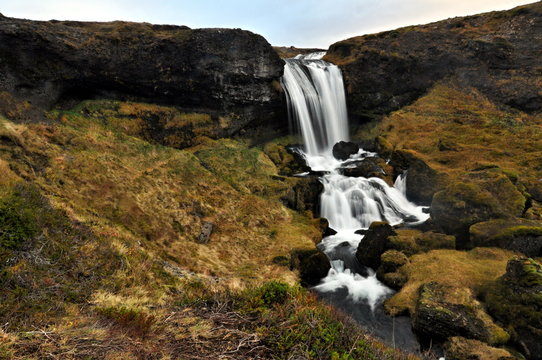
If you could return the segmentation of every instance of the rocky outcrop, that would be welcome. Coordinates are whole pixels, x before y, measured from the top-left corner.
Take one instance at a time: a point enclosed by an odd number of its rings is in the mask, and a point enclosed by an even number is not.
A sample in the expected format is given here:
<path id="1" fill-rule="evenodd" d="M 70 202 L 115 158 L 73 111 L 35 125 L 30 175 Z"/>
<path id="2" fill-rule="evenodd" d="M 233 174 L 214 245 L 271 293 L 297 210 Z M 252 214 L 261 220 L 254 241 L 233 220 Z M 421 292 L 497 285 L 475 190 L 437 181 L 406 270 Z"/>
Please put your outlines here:
<path id="1" fill-rule="evenodd" d="M 515 258 L 508 262 L 506 274 L 486 288 L 485 300 L 491 314 L 510 329 L 512 339 L 519 349 L 525 354 L 528 359 L 542 359 L 542 317 L 542 265 L 534 260 L 527 258 Z"/>
<path id="2" fill-rule="evenodd" d="M 417 331 L 437 339 L 445 339 L 454 336 L 462 336 L 468 338 L 480 340 L 490 344 L 499 344 L 506 343 L 510 335 L 492 321 L 489 315 L 484 311 L 482 305 L 475 300 L 470 289 L 466 288 L 456 288 L 434 282 L 430 282 L 422 286 L 420 293 L 413 320 L 413 328 Z"/>
<path id="3" fill-rule="evenodd" d="M 542 50 L 542 3 L 538 2 L 504 12 L 497 12 L 467 17 L 450 19 L 422 26 L 411 26 L 391 31 L 348 39 L 331 45 L 325 59 L 339 65 L 343 71 L 350 113 L 365 118 L 374 118 L 400 108 L 414 101 L 441 79 L 452 78 L 462 85 L 477 88 L 496 102 L 529 112 L 542 111 L 542 95 L 539 91 L 539 54 Z"/>
<path id="4" fill-rule="evenodd" d="M 8 94 L 37 108 L 47 108 L 66 101 L 100 97 L 126 99 L 175 105 L 186 110 L 209 113 L 220 136 L 232 135 L 244 128 L 277 123 L 278 115 L 283 113 L 283 102 L 278 80 L 283 70 L 283 62 L 263 37 L 249 32 L 237 29 L 191 29 L 182 26 L 154 25 L 143 23 L 116 22 L 108 23 L 62 22 L 56 21 L 42 22 L 0 17 L 0 93 Z"/>
<path id="5" fill-rule="evenodd" d="M 513 219 L 496 219 L 476 224 L 470 227 L 470 240 L 474 246 L 482 246 L 497 247 L 517 251 L 531 257 L 535 257 L 542 256 L 542 223 L 539 221 L 528 220 L 519 218 Z"/>

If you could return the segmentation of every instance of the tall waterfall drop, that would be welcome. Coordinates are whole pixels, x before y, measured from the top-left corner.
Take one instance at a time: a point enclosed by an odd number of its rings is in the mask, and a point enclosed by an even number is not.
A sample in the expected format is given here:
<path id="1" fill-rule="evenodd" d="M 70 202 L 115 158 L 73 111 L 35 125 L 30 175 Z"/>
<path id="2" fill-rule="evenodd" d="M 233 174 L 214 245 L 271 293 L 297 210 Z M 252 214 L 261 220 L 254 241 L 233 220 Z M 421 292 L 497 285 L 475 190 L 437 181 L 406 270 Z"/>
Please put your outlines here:
<path id="1" fill-rule="evenodd" d="M 339 161 L 332 156 L 332 148 L 338 141 L 349 141 L 348 121 L 343 81 L 340 69 L 334 65 L 321 60 L 325 53 L 315 53 L 286 60 L 282 85 L 287 95 L 289 116 L 292 127 L 301 134 L 304 144 L 303 155 L 312 170 L 321 171 L 325 174 L 320 179 L 324 186 L 321 201 L 320 215 L 328 220 L 331 228 L 338 232 L 334 235 L 325 237 L 318 246 L 329 257 L 332 267 L 327 276 L 313 289 L 339 307 L 350 307 L 354 316 L 378 335 L 385 338 L 392 325 L 394 330 L 398 325 L 376 307 L 387 297 L 394 292 L 377 280 L 374 270 L 365 267 L 356 260 L 355 253 L 359 244 L 363 244 L 363 236 L 356 234 L 356 230 L 367 229 L 373 221 L 386 221 L 393 225 L 405 222 L 420 223 L 428 218 L 423 209 L 409 202 L 404 195 L 404 174 L 397 179 L 398 188 L 391 187 L 384 180 L 377 178 L 349 177 L 341 175 L 340 169 L 350 167 L 356 162 L 376 154 L 361 150 L 346 161 Z M 405 328 L 410 329 L 407 318 Z M 366 311 L 360 310 L 365 305 Z"/>

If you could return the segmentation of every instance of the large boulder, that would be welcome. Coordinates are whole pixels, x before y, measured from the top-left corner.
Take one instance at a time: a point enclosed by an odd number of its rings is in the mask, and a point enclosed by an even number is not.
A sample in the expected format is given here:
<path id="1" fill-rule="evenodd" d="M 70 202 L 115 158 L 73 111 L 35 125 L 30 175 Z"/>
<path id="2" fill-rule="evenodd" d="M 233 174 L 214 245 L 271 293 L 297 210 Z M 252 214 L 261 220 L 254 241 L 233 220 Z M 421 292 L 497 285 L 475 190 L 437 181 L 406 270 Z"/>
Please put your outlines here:
<path id="1" fill-rule="evenodd" d="M 508 328 L 511 334 L 512 339 L 519 349 L 525 354 L 528 359 L 542 360 L 542 265 L 533 259 L 525 258 L 514 258 L 508 262 L 506 274 L 487 287 L 484 298 L 490 313 Z"/>
<path id="2" fill-rule="evenodd" d="M 421 287 L 420 294 L 413 319 L 413 329 L 425 335 L 437 339 L 445 339 L 455 336 L 461 336 L 482 341 L 491 344 L 499 344 L 506 343 L 509 339 L 509 334 L 493 322 L 491 318 L 484 310 L 482 306 L 474 297 L 470 289 L 466 288 L 458 288 L 434 282 L 430 282 Z"/>
<path id="3" fill-rule="evenodd" d="M 292 252 L 290 265 L 292 269 L 297 269 L 299 272 L 302 285 L 307 286 L 313 286 L 318 284 L 320 280 L 326 276 L 331 268 L 330 262 L 327 256 L 323 252 L 318 249 L 312 250 L 296 250 Z"/>
<path id="4" fill-rule="evenodd" d="M 164 103 L 195 111 L 210 113 L 219 135 L 226 136 L 236 133 L 243 128 L 276 123 L 279 114 L 283 114 L 283 100 L 278 80 L 283 72 L 283 62 L 263 37 L 241 29 L 190 29 L 184 26 L 157 25 L 124 22 L 98 23 L 66 21 L 54 21 L 42 22 L 0 17 L 0 93 L 2 98 L 7 94 L 22 101 L 28 101 L 34 107 L 43 109 L 75 100 L 95 98 L 135 99 L 139 101 Z"/>
<path id="5" fill-rule="evenodd" d="M 518 218 L 512 219 L 496 219 L 485 222 L 475 224 L 470 227 L 470 240 L 473 246 L 499 247 L 520 252 L 528 256 L 533 257 L 542 256 L 542 222 Z"/>
<path id="6" fill-rule="evenodd" d="M 392 153 L 391 158 L 391 163 L 397 172 L 406 173 L 406 194 L 408 199 L 416 203 L 427 205 L 431 203 L 434 194 L 443 188 L 443 176 L 432 168 L 413 151 L 405 150 L 397 150 Z"/>
<path id="7" fill-rule="evenodd" d="M 381 256 L 389 247 L 389 242 L 388 238 L 396 233 L 392 226 L 385 222 L 373 222 L 358 246 L 356 253 L 356 257 L 362 265 L 377 269 L 381 263 Z"/>
<path id="8" fill-rule="evenodd" d="M 332 153 L 335 158 L 339 160 L 347 160 L 350 156 L 355 154 L 359 151 L 359 147 L 357 144 L 350 142 L 340 141 L 333 146 Z"/>

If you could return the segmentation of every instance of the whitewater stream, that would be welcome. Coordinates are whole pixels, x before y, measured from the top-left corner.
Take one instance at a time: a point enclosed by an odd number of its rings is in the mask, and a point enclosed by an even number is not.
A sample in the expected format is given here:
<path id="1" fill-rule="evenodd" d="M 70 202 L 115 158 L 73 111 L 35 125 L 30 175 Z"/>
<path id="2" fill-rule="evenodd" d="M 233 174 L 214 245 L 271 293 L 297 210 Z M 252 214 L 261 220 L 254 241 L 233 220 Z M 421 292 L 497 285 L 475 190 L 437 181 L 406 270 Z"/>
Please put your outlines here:
<path id="1" fill-rule="evenodd" d="M 409 317 L 392 318 L 385 314 L 382 305 L 383 301 L 392 295 L 393 291 L 378 280 L 374 271 L 360 264 L 355 256 L 358 245 L 363 246 L 363 236 L 356 234 L 356 230 L 367 229 L 373 221 L 386 221 L 393 225 L 404 223 L 417 224 L 426 221 L 429 215 L 423 212 L 423 208 L 408 201 L 405 196 L 405 175 L 398 177 L 394 187 L 390 187 L 386 182 L 378 178 L 349 177 L 341 175 L 338 169 L 348 167 L 357 160 L 378 155 L 362 150 L 345 161 L 336 160 L 332 154 L 332 148 L 338 141 L 349 141 L 349 128 L 342 74 L 337 66 L 321 60 L 325 53 L 315 53 L 286 60 L 282 85 L 287 95 L 289 117 L 292 128 L 303 137 L 303 146 L 300 150 L 310 168 L 323 174 L 320 179 L 324 186 L 320 201 L 320 216 L 327 219 L 331 228 L 338 232 L 334 235 L 325 237 L 318 246 L 330 258 L 331 268 L 327 276 L 313 289 L 324 299 L 352 316 L 369 331 L 389 344 L 405 350 L 418 350 L 418 344 L 412 332 Z"/>

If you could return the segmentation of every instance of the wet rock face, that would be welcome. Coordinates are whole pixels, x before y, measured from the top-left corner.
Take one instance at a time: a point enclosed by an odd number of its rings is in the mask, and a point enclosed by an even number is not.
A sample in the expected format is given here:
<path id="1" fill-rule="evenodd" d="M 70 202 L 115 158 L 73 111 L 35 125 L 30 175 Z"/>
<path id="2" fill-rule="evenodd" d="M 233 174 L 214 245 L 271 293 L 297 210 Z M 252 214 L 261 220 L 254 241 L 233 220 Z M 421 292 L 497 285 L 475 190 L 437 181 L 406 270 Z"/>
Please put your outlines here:
<path id="1" fill-rule="evenodd" d="M 359 151 L 359 147 L 357 144 L 350 142 L 341 141 L 339 142 L 333 146 L 332 153 L 335 158 L 339 160 L 347 160 L 350 156 L 355 154 Z"/>
<path id="2" fill-rule="evenodd" d="M 356 252 L 356 257 L 362 265 L 377 269 L 381 263 L 381 256 L 389 247 L 389 242 L 388 238 L 396 233 L 392 226 L 385 222 L 373 222 L 364 237 L 360 243 Z"/>
<path id="3" fill-rule="evenodd" d="M 539 112 L 542 108 L 542 95 L 538 92 L 536 82 L 538 77 L 539 57 L 534 55 L 542 52 L 542 4 L 538 3 L 505 12 L 497 12 L 462 18 L 456 18 L 420 26 L 413 26 L 376 34 L 352 38 L 332 44 L 325 59 L 339 64 L 344 76 L 350 113 L 364 118 L 374 118 L 398 109 L 414 101 L 440 80 L 453 77 L 460 85 L 477 88 L 496 102 L 529 112 Z"/>
<path id="4" fill-rule="evenodd" d="M 276 86 L 276 82 L 282 74 L 283 62 L 262 36 L 238 29 L 202 29 L 192 30 L 186 27 L 119 22 L 107 23 L 61 22 L 56 21 L 44 22 L 22 20 L 2 17 L 0 21 L 0 71 L 3 75 L 0 80 L 0 91 L 9 92 L 17 98 L 30 101 L 34 106 L 48 108 L 59 102 L 85 98 L 99 97 L 129 99 L 170 104 L 189 109 L 204 109 L 216 117 L 217 126 L 224 135 L 230 135 L 249 125 L 253 126 L 267 122 L 276 122 L 277 115 L 283 111 L 282 96 Z M 218 124 L 218 116 L 230 115 L 229 123 Z"/>

